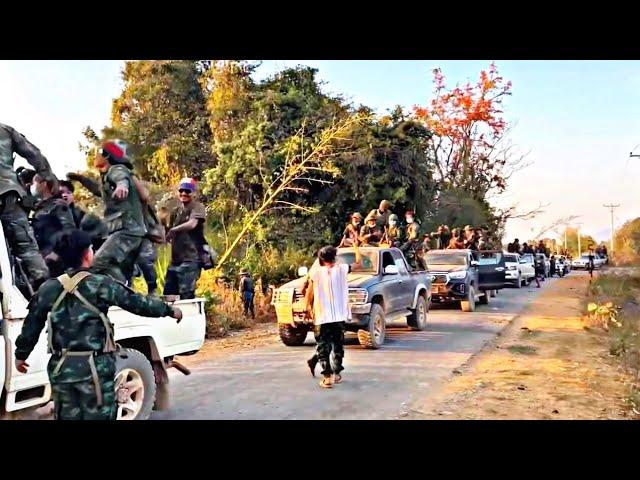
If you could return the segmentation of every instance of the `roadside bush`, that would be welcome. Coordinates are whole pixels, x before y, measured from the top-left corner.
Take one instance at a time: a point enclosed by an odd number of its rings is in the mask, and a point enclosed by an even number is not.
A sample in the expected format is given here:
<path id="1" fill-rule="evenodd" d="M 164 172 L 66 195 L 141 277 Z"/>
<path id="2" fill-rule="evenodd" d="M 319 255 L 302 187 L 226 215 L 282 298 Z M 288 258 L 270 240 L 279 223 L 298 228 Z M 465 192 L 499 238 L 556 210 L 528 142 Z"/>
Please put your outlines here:
<path id="1" fill-rule="evenodd" d="M 640 415 L 640 302 L 640 276 L 633 274 L 623 274 L 607 273 L 601 275 L 591 283 L 587 300 L 590 304 L 594 303 L 601 306 L 610 303 L 621 306 L 616 318 L 618 322 L 612 325 L 608 332 L 610 343 L 609 353 L 619 358 L 629 373 L 633 375 L 633 380 L 627 402 L 636 415 Z"/>

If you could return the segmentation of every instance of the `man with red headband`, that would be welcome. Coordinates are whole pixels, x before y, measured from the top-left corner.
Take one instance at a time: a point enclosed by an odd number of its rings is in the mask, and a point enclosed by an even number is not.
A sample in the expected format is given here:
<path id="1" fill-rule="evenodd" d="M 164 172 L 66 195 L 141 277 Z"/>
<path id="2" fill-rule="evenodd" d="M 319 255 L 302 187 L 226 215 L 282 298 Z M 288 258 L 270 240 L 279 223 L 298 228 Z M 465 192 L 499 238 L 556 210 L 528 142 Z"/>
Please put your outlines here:
<path id="1" fill-rule="evenodd" d="M 108 228 L 108 238 L 96 253 L 92 269 L 95 273 L 106 274 L 123 283 L 132 276 L 135 262 L 139 255 L 142 243 L 147 233 L 141 199 L 133 179 L 131 158 L 127 154 L 128 147 L 126 143 L 120 140 L 111 140 L 102 144 L 95 155 L 94 166 L 101 172 L 101 195 L 105 206 L 104 221 Z"/>

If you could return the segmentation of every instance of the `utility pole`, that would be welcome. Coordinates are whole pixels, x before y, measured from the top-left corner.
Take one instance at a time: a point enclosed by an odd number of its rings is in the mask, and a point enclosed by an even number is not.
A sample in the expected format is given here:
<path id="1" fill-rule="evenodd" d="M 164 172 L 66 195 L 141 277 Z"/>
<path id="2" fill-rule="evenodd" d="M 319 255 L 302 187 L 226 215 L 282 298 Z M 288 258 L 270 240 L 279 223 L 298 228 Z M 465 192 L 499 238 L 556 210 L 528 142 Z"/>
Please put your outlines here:
<path id="1" fill-rule="evenodd" d="M 610 253 L 613 257 L 614 249 L 614 209 L 620 207 L 620 204 L 605 204 L 604 207 L 610 209 L 611 219 L 611 236 Z M 639 157 L 640 157 L 640 155 L 634 155 Z M 629 156 L 635 156 L 633 155 L 629 154 L 631 155 Z"/>
<path id="2" fill-rule="evenodd" d="M 576 222 L 575 225 L 576 225 L 578 250 L 577 254 L 577 258 L 580 258 L 582 254 L 581 247 L 580 228 L 583 223 L 581 222 Z"/>

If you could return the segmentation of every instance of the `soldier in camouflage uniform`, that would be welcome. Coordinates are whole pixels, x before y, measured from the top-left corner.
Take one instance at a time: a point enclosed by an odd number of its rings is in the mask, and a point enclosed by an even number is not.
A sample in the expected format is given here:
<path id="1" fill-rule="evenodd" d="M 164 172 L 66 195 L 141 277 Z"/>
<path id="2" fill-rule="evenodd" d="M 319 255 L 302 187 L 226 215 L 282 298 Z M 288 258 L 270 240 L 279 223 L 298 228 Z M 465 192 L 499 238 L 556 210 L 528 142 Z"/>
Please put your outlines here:
<path id="1" fill-rule="evenodd" d="M 400 248 L 404 253 L 408 261 L 413 268 L 424 268 L 421 264 L 421 260 L 417 254 L 418 247 L 420 242 L 420 224 L 415 220 L 413 211 L 410 210 L 405 213 L 406 229 L 405 237 L 406 237 L 405 241 Z"/>
<path id="2" fill-rule="evenodd" d="M 157 251 L 151 239 L 144 237 L 141 242 L 137 257 L 132 268 L 128 272 L 126 282 L 128 286 L 132 285 L 133 277 L 139 275 L 143 275 L 146 282 L 149 294 L 157 294 L 157 277 L 155 269 L 155 263 L 157 259 Z M 102 190 L 100 185 L 90 178 L 80 174 L 72 173 L 68 173 L 66 177 L 70 180 L 77 181 L 96 196 L 102 197 Z M 136 179 L 135 175 L 131 173 L 131 181 L 134 186 L 140 200 L 143 211 L 150 198 L 150 194 L 148 188 L 143 183 Z M 98 235 L 103 227 L 94 219 L 89 220 L 89 224 L 85 226 L 82 221 L 85 214 L 77 209 L 82 215 L 80 223 L 82 229 L 97 234 L 93 236 L 95 246 L 97 241 L 100 245 L 106 240 L 107 234 L 101 242 Z M 71 182 L 60 182 L 67 192 L 65 196 L 73 203 L 73 188 Z M 124 161 L 123 164 L 132 172 L 133 168 L 130 161 Z M 66 185 L 71 185 L 71 188 L 67 188 Z"/>
<path id="3" fill-rule="evenodd" d="M 365 220 L 365 224 L 361 227 L 359 239 L 361 245 L 365 245 L 378 246 L 383 238 L 384 234 L 384 228 L 379 226 L 377 223 L 376 216 L 371 212 Z"/>
<path id="4" fill-rule="evenodd" d="M 141 200 L 133 179 L 131 161 L 127 155 L 127 144 L 119 140 L 106 141 L 96 154 L 94 165 L 101 173 L 101 194 L 105 207 L 104 220 L 107 225 L 109 235 L 107 239 L 97 252 L 93 267 L 93 272 L 111 275 L 115 279 L 124 283 L 133 275 L 134 265 L 139 255 L 142 243 L 147 233 Z"/>
<path id="5" fill-rule="evenodd" d="M 11 252 L 20 260 L 22 267 L 33 290 L 48 278 L 49 272 L 44 260 L 38 250 L 38 246 L 31 226 L 21 201 L 27 194 L 13 169 L 15 152 L 28 161 L 44 179 L 52 181 L 55 189 L 57 180 L 51 171 L 49 163 L 36 146 L 32 144 L 21 134 L 11 127 L 0 123 L 0 218 Z"/>
<path id="6" fill-rule="evenodd" d="M 117 406 L 115 394 L 116 350 L 113 334 L 113 328 L 107 317 L 109 307 L 115 305 L 137 315 L 148 317 L 173 317 L 179 322 L 182 317 L 182 312 L 157 299 L 136 294 L 109 276 L 89 272 L 93 257 L 90 236 L 85 232 L 74 230 L 63 235 L 56 246 L 56 250 L 68 268 L 65 275 L 46 281 L 29 304 L 29 313 L 25 321 L 20 336 L 16 339 L 15 366 L 19 372 L 26 373 L 29 365 L 25 362 L 35 346 L 46 323 L 51 356 L 47 368 L 53 394 L 56 420 L 115 420 L 117 416 Z"/>
<path id="7" fill-rule="evenodd" d="M 389 217 L 392 213 L 390 209 L 392 204 L 387 200 L 382 200 L 378 208 L 370 211 L 367 217 L 372 216 L 376 218 L 376 225 L 379 229 L 383 231 L 388 224 Z"/>
<path id="8" fill-rule="evenodd" d="M 75 188 L 72 182 L 67 180 L 59 181 L 60 185 L 60 194 L 62 199 L 64 200 L 72 214 L 76 227 L 76 228 L 80 228 L 80 225 L 83 219 L 86 214 L 86 212 L 80 208 L 75 204 L 74 194 Z"/>
<path id="9" fill-rule="evenodd" d="M 164 295 L 179 295 L 181 299 L 195 298 L 196 283 L 201 273 L 201 254 L 205 239 L 203 230 L 206 214 L 204 205 L 193 198 L 197 189 L 195 180 L 191 178 L 183 178 L 178 187 L 180 203 L 170 214 L 169 224 L 170 228 L 166 236 L 172 247 L 172 259 L 166 275 L 164 290 Z"/>
<path id="10" fill-rule="evenodd" d="M 385 229 L 385 234 L 382 243 L 388 243 L 392 246 L 397 247 L 399 246 L 402 239 L 403 233 L 402 229 L 399 224 L 399 220 L 396 214 L 389 215 L 388 224 Z"/>
<path id="11" fill-rule="evenodd" d="M 359 236 L 360 224 L 362 221 L 362 215 L 358 212 L 354 212 L 350 218 L 350 223 L 346 227 L 343 233 L 341 241 L 338 248 L 347 247 L 357 246 L 359 243 Z"/>
<path id="12" fill-rule="evenodd" d="M 64 274 L 64 266 L 61 259 L 53 250 L 56 242 L 64 232 L 74 230 L 76 226 L 71 211 L 64 200 L 58 195 L 53 195 L 53 184 L 50 180 L 46 180 L 36 174 L 31 185 L 31 195 L 37 199 L 31 221 L 40 252 L 47 264 L 50 276 L 55 277 Z"/>

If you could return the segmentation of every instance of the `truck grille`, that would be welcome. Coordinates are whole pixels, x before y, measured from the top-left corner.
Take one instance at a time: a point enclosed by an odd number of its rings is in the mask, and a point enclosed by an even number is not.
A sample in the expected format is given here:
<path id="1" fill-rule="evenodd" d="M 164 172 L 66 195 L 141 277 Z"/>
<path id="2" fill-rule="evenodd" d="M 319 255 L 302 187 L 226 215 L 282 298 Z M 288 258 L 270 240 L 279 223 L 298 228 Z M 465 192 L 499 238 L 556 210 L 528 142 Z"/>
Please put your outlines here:
<path id="1" fill-rule="evenodd" d="M 433 278 L 434 277 L 433 283 L 438 284 L 446 284 L 448 281 L 448 276 L 445 274 L 433 274 Z"/>
<path id="2" fill-rule="evenodd" d="M 280 304 L 291 304 L 293 299 L 294 289 L 281 289 L 276 290 L 273 295 L 272 302 L 273 305 Z"/>
<path id="3" fill-rule="evenodd" d="M 366 290 L 361 288 L 357 288 L 351 289 L 350 287 L 348 294 L 348 298 L 349 304 L 363 304 L 367 303 L 368 294 Z"/>

